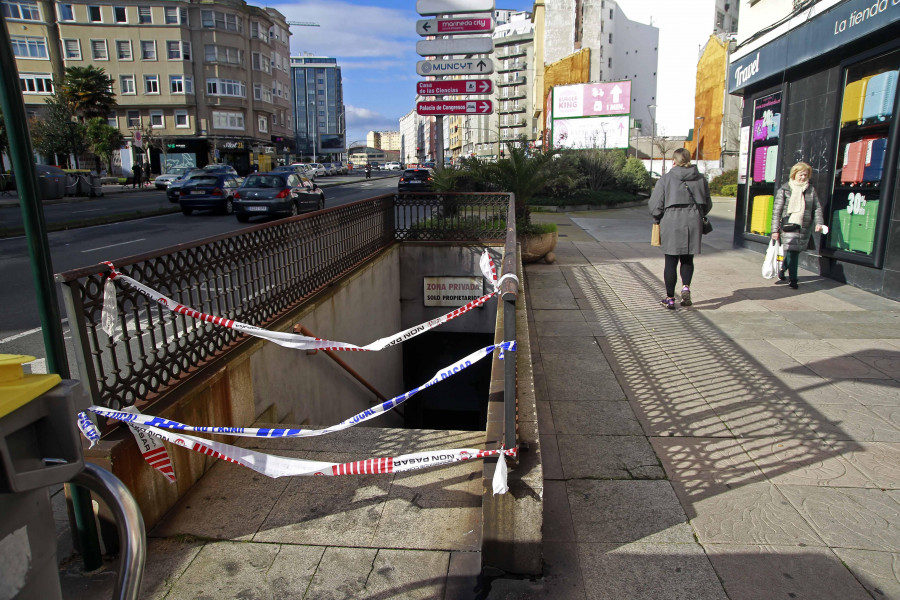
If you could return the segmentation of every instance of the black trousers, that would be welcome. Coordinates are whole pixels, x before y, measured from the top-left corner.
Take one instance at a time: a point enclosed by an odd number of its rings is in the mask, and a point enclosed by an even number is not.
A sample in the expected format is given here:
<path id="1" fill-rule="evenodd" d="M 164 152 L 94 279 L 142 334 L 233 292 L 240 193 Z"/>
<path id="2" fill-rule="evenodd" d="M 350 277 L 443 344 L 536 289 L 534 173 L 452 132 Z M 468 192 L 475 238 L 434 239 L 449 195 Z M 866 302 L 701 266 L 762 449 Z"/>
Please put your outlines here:
<path id="1" fill-rule="evenodd" d="M 689 254 L 683 255 L 673 255 L 665 254 L 665 260 L 664 279 L 667 297 L 674 297 L 675 290 L 677 279 L 677 268 L 680 261 L 680 273 L 683 286 L 690 286 L 694 270 L 693 255 Z"/>

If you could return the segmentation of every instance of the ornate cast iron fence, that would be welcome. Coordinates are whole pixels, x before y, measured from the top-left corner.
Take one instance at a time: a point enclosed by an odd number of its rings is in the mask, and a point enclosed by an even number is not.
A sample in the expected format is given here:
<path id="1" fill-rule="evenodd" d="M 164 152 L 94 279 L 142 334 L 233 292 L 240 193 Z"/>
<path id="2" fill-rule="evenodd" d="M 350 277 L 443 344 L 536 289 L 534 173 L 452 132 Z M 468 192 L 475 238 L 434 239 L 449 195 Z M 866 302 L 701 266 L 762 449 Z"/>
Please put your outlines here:
<path id="1" fill-rule="evenodd" d="M 503 241 L 507 233 L 505 219 L 495 219 L 498 210 L 504 217 L 510 202 L 510 194 L 424 194 L 395 198 L 392 194 L 245 229 L 239 233 L 215 237 L 113 262 L 117 270 L 195 310 L 265 327 L 324 287 L 398 240 Z M 56 274 L 56 280 L 61 283 L 74 343 L 79 373 L 95 404 L 116 408 L 153 400 L 177 385 L 187 374 L 218 356 L 244 338 L 234 331 L 173 313 L 128 288 L 116 286 L 119 336 L 110 340 L 100 327 L 104 288 L 108 270 L 103 264 Z"/>

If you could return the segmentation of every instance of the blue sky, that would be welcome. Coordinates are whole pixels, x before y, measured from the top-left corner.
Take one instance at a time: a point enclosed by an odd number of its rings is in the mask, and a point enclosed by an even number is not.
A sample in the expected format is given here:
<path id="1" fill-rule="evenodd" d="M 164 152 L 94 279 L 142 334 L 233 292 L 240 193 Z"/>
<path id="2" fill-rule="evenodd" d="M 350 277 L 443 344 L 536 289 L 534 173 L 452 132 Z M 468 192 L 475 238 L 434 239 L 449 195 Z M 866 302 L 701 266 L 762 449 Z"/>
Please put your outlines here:
<path id="1" fill-rule="evenodd" d="M 277 9 L 290 20 L 319 23 L 319 27 L 292 26 L 291 53 L 297 55 L 305 52 L 337 58 L 342 70 L 345 104 L 347 108 L 347 143 L 365 139 L 369 130 L 397 130 L 399 118 L 414 108 L 415 83 L 422 78 L 415 73 L 415 62 L 420 59 L 415 52 L 415 42 L 420 39 L 415 30 L 415 20 L 422 18 L 416 13 L 416 0 L 301 0 L 289 3 L 258 3 Z M 685 9 L 683 3 L 666 0 L 619 0 L 619 5 L 631 19 L 645 23 L 652 21 L 660 30 L 657 105 L 658 132 L 671 135 L 686 135 L 693 122 L 693 95 L 696 67 L 693 52 L 707 41 L 714 16 L 705 19 Z M 531 0 L 497 0 L 497 8 L 530 11 L 533 5 Z"/>
<path id="2" fill-rule="evenodd" d="M 420 39 L 415 30 L 415 21 L 421 18 L 416 11 L 416 0 L 371 0 L 367 1 L 329 0 L 303 0 L 290 3 L 258 3 L 277 9 L 290 20 L 319 23 L 319 27 L 291 26 L 291 54 L 296 55 L 305 52 L 337 58 L 342 70 L 344 97 L 347 113 L 348 144 L 364 138 L 369 130 L 397 130 L 399 118 L 414 108 L 416 82 L 423 79 L 415 73 L 415 62 L 421 58 L 415 53 L 415 42 Z M 500 9 L 531 10 L 533 3 L 529 0 L 515 0 L 497 5 Z"/>

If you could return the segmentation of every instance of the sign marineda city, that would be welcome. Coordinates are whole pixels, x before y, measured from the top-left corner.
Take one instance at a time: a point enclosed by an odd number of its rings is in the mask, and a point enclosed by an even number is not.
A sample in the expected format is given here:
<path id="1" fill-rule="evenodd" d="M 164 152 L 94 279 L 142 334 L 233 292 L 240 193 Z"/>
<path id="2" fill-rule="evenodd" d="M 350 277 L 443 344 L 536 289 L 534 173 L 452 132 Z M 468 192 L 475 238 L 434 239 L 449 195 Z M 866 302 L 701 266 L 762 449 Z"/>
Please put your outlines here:
<path id="1" fill-rule="evenodd" d="M 551 143 L 553 148 L 627 148 L 629 144 L 629 128 L 631 97 L 631 80 L 556 86 L 552 90 L 552 122 Z"/>
<path id="2" fill-rule="evenodd" d="M 494 50 L 493 39 L 482 34 L 493 32 L 494 28 L 492 13 L 495 7 L 494 0 L 417 0 L 417 11 L 424 16 L 450 15 L 467 13 L 463 18 L 442 18 L 421 20 L 417 22 L 417 34 L 424 36 L 459 35 L 463 37 L 420 40 L 416 45 L 417 54 L 424 57 L 448 57 L 492 54 Z M 433 58 L 417 62 L 416 70 L 419 75 L 440 77 L 446 75 L 462 76 L 469 75 L 487 75 L 494 72 L 493 61 L 482 58 Z M 480 95 L 493 93 L 493 81 L 486 79 L 467 79 L 447 80 L 437 79 L 417 83 L 417 94 L 421 96 L 466 95 Z M 417 103 L 417 114 L 425 116 L 435 116 L 459 114 L 489 114 L 493 112 L 493 102 L 489 100 L 435 100 Z"/>

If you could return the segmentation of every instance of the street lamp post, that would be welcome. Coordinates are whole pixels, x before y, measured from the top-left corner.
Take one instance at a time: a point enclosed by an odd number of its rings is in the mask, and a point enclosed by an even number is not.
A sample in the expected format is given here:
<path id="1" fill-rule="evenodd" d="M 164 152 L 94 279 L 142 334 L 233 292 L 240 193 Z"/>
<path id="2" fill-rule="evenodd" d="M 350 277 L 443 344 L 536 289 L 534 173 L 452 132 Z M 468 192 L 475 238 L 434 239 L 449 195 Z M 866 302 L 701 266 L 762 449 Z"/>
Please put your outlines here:
<path id="1" fill-rule="evenodd" d="M 647 105 L 647 106 L 651 119 L 651 135 L 650 158 L 650 168 L 651 176 L 652 178 L 653 166 L 654 151 L 655 135 L 655 110 L 657 105 L 653 104 Z"/>

